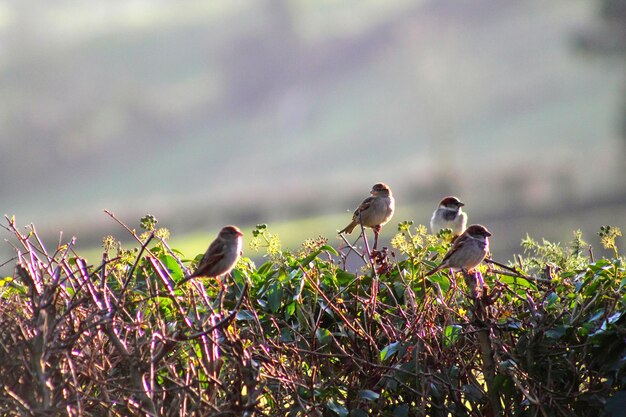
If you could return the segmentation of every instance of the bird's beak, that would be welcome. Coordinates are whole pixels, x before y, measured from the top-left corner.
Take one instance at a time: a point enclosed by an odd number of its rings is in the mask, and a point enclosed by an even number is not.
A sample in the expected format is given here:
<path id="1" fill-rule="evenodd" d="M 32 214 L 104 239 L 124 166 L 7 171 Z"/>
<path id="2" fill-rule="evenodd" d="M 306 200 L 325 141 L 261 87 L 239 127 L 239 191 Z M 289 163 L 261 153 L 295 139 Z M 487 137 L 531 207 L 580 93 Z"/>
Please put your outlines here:
<path id="1" fill-rule="evenodd" d="M 490 232 L 486 231 L 485 230 L 485 235 L 488 237 L 492 236 L 492 234 Z"/>
<path id="2" fill-rule="evenodd" d="M 463 207 L 465 204 L 461 202 L 460 202 L 456 204 L 460 207 Z"/>

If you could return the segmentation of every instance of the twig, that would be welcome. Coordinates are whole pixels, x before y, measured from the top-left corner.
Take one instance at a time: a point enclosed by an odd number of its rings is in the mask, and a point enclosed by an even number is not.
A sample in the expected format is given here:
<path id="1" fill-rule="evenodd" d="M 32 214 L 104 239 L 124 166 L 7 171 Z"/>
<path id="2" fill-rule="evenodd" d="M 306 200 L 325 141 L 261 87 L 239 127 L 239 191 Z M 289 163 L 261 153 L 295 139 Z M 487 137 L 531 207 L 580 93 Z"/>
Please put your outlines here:
<path id="1" fill-rule="evenodd" d="M 552 282 L 551 280 L 532 276 L 524 275 L 517 273 L 495 269 L 492 268 L 491 271 L 497 274 L 503 275 L 520 278 L 532 281 L 543 282 L 549 283 Z"/>
<path id="2" fill-rule="evenodd" d="M 377 346 L 375 342 L 370 335 L 361 328 L 357 329 L 329 299 L 323 291 L 319 287 L 315 281 L 309 276 L 302 266 L 299 266 L 303 273 L 306 278 L 316 291 L 316 292 L 322 296 L 328 305 L 333 311 L 336 314 L 340 317 L 346 326 L 356 334 L 360 335 L 366 338 L 373 346 Z"/>
<path id="3" fill-rule="evenodd" d="M 509 272 L 493 269 L 492 270 L 497 273 L 504 275 L 512 276 L 522 278 L 529 280 L 544 282 L 551 282 L 551 280 L 546 279 L 532 276 L 521 273 L 517 268 L 513 267 L 513 268 L 503 264 L 487 258 L 483 260 L 488 263 L 496 265 L 511 272 Z"/>
<path id="4" fill-rule="evenodd" d="M 496 373 L 496 365 L 494 359 L 494 355 L 493 348 L 491 343 L 490 330 L 485 321 L 487 318 L 483 318 L 482 328 L 478 331 L 477 335 L 485 380 L 487 387 L 487 393 L 492 412 L 494 417 L 502 417 L 502 410 L 500 401 L 500 397 L 498 394 L 495 381 Z"/>
<path id="5" fill-rule="evenodd" d="M 358 251 L 358 249 L 354 246 L 355 245 L 350 243 L 342 233 L 337 234 L 339 235 L 346 245 L 350 250 L 348 252 L 345 256 L 347 257 L 351 251 L 355 253 L 361 258 L 365 265 L 366 263 L 367 265 L 367 260 L 364 254 Z M 360 237 L 360 235 L 355 242 L 356 243 Z"/>
<path id="6" fill-rule="evenodd" d="M 177 340 L 190 340 L 207 335 L 217 329 L 221 328 L 232 320 L 238 312 L 240 308 L 247 293 L 249 283 L 245 282 L 241 295 L 233 309 L 229 315 L 225 317 L 215 324 L 209 328 L 200 332 L 190 335 L 186 336 L 182 336 Z"/>
<path id="7" fill-rule="evenodd" d="M 6 261 L 0 264 L 0 267 L 2 267 L 16 260 L 17 258 L 17 256 L 14 256 L 12 257 Z"/>
<path id="8" fill-rule="evenodd" d="M 189 273 L 189 270 L 183 263 L 167 243 L 161 236 L 155 236 L 159 241 L 166 249 L 168 252 L 176 261 L 181 268 L 182 271 L 185 271 Z"/>

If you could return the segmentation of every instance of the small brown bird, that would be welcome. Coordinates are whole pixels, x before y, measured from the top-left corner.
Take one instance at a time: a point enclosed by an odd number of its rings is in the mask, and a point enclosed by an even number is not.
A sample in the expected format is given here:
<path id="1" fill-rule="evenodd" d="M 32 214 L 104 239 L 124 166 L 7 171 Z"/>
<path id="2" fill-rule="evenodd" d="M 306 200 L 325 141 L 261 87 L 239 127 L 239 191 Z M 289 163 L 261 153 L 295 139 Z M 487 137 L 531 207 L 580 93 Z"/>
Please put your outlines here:
<path id="1" fill-rule="evenodd" d="M 464 205 L 457 197 L 449 196 L 442 199 L 437 209 L 433 213 L 430 223 L 431 233 L 436 234 L 441 230 L 445 228 L 452 229 L 453 235 L 458 237 L 465 230 L 467 223 L 467 214 L 461 210 Z"/>
<path id="2" fill-rule="evenodd" d="M 351 233 L 357 225 L 362 224 L 373 229 L 375 236 L 375 240 L 373 249 L 377 248 L 378 236 L 383 225 L 387 223 L 392 218 L 395 207 L 395 200 L 389 187 L 383 183 L 377 183 L 372 187 L 371 196 L 365 199 L 357 208 L 354 212 L 351 223 L 338 233 Z"/>
<path id="3" fill-rule="evenodd" d="M 225 226 L 220 231 L 216 239 L 210 245 L 198 264 L 194 273 L 180 281 L 179 285 L 195 277 L 217 277 L 229 273 L 234 267 L 242 253 L 243 233 L 235 226 Z"/>
<path id="4" fill-rule="evenodd" d="M 466 271 L 470 271 L 476 267 L 483 261 L 489 250 L 489 242 L 488 237 L 492 235 L 484 226 L 476 224 L 468 227 L 454 242 L 452 246 L 443 259 L 440 265 L 427 273 L 426 276 L 431 275 L 440 270 L 445 268 L 449 268 L 456 272 L 460 270 Z"/>

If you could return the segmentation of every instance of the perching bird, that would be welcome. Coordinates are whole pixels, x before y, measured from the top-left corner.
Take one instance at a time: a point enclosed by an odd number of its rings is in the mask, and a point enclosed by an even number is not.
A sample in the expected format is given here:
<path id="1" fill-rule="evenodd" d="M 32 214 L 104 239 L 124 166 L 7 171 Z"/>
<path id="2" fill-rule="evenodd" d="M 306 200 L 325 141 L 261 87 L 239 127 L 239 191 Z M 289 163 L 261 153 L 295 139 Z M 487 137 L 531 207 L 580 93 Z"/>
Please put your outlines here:
<path id="1" fill-rule="evenodd" d="M 470 226 L 454 241 L 450 250 L 446 253 L 440 265 L 427 273 L 426 276 L 431 275 L 440 270 L 445 268 L 449 268 L 456 272 L 460 270 L 468 272 L 472 270 L 480 264 L 486 256 L 489 250 L 489 242 L 488 237 L 492 235 L 484 226 L 476 224 Z"/>
<path id="2" fill-rule="evenodd" d="M 377 183 L 372 187 L 371 196 L 365 199 L 358 207 L 355 211 L 351 223 L 338 233 L 351 233 L 357 225 L 362 224 L 373 229 L 375 236 L 375 240 L 373 249 L 377 248 L 378 236 L 383 225 L 387 223 L 393 215 L 395 207 L 395 201 L 389 187 L 383 183 Z"/>
<path id="3" fill-rule="evenodd" d="M 225 226 L 220 231 L 216 239 L 210 245 L 198 264 L 194 273 L 180 281 L 179 285 L 195 277 L 217 277 L 229 273 L 234 267 L 242 253 L 243 233 L 235 226 Z"/>
<path id="4" fill-rule="evenodd" d="M 452 229 L 453 235 L 458 237 L 465 230 L 467 223 L 467 214 L 461 210 L 464 205 L 457 197 L 449 196 L 442 199 L 437 209 L 433 213 L 430 223 L 431 233 L 436 234 L 441 230 L 445 228 Z"/>

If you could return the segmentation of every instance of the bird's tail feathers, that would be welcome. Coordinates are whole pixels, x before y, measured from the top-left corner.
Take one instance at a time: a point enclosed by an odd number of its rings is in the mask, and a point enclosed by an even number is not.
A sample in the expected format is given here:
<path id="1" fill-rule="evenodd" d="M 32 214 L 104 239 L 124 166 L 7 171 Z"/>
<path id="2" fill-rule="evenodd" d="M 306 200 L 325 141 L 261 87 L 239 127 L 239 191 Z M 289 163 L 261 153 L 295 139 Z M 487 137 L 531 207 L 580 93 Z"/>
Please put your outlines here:
<path id="1" fill-rule="evenodd" d="M 426 272 L 425 276 L 429 276 L 441 270 L 442 268 L 442 266 L 440 265 L 431 270 L 427 273 Z"/>
<path id="2" fill-rule="evenodd" d="M 176 283 L 176 286 L 179 286 L 189 281 L 194 278 L 201 276 L 197 274 L 197 271 L 194 271 L 193 273 L 186 277 Z"/>
<path id="3" fill-rule="evenodd" d="M 352 222 L 339 232 L 340 233 L 345 233 L 349 234 L 352 233 L 352 232 L 358 223 L 354 222 Z"/>

